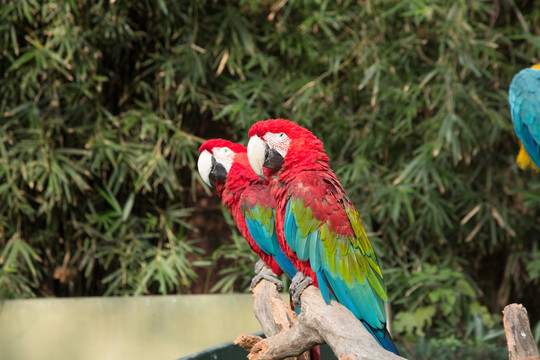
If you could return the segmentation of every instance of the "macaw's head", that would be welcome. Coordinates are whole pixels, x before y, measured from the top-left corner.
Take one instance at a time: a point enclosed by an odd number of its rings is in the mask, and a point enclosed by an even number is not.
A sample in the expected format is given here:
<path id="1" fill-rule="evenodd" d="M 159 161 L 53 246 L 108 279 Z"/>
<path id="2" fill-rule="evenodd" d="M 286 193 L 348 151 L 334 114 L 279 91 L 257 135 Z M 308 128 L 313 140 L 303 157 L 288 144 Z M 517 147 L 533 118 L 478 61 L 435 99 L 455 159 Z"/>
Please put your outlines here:
<path id="1" fill-rule="evenodd" d="M 203 180 L 211 187 L 211 180 L 216 181 L 219 190 L 220 185 L 226 181 L 227 175 L 231 168 L 235 160 L 236 154 L 246 153 L 246 147 L 240 144 L 235 143 L 222 139 L 213 139 L 205 142 L 199 149 L 200 155 L 198 161 L 198 170 Z"/>
<path id="2" fill-rule="evenodd" d="M 250 139 L 247 148 L 248 158 L 251 166 L 255 172 L 260 176 L 268 176 L 268 172 L 263 171 L 263 167 L 275 173 L 283 168 L 295 165 L 300 165 L 304 168 L 313 164 L 317 161 L 327 164 L 329 160 L 324 151 L 323 143 L 319 140 L 308 130 L 290 121 L 282 119 L 270 119 L 272 120 L 260 121 L 252 126 L 249 132 Z"/>

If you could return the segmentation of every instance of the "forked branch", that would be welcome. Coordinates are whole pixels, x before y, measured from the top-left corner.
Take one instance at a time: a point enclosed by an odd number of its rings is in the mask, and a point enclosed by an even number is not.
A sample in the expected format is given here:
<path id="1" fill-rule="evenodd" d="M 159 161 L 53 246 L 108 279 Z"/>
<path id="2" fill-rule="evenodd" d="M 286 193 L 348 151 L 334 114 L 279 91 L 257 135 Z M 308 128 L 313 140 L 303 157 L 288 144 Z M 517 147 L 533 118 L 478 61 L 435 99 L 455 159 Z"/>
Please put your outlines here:
<path id="1" fill-rule="evenodd" d="M 298 317 L 281 299 L 275 285 L 263 279 L 253 290 L 254 306 L 255 313 L 268 339 L 255 339 L 251 336 L 245 335 L 239 336 L 235 343 L 245 348 L 251 353 L 247 356 L 251 360 L 274 360 L 298 356 L 318 344 L 328 344 L 340 359 L 376 359 L 395 360 L 403 358 L 383 349 L 373 337 L 355 317 L 352 313 L 339 303 L 333 302 L 331 306 L 327 305 L 316 287 L 310 286 L 305 289 L 301 296 L 301 313 Z"/>

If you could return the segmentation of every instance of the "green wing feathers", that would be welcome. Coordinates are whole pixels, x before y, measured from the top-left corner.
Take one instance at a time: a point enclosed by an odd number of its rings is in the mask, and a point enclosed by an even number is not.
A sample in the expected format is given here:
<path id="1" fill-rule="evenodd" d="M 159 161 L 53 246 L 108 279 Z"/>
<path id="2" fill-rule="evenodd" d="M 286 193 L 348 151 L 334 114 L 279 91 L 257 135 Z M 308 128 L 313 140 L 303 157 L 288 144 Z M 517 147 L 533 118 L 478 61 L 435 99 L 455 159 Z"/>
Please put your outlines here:
<path id="1" fill-rule="evenodd" d="M 382 274 L 375 255 L 373 247 L 370 243 L 358 213 L 352 205 L 346 201 L 340 202 L 341 211 L 328 210 L 324 212 L 317 208 L 315 204 L 306 205 L 306 201 L 302 198 L 292 196 L 287 207 L 286 238 L 290 247 L 302 261 L 309 260 L 312 270 L 316 273 L 322 269 L 329 276 L 335 292 L 337 286 L 346 293 L 354 295 L 352 301 L 356 303 L 355 307 L 371 308 L 375 317 L 384 324 L 385 318 L 383 301 L 387 303 L 388 299 L 383 282 Z M 332 223 L 336 224 L 336 219 L 350 223 L 340 227 L 341 234 L 334 230 Z M 347 233 L 342 229 L 348 229 Z"/>
<path id="2" fill-rule="evenodd" d="M 387 302 L 388 300 L 385 287 L 383 281 L 382 273 L 378 264 L 377 259 L 372 246 L 370 243 L 359 215 L 355 208 L 351 204 L 346 204 L 345 210 L 357 239 L 351 240 L 351 248 L 354 252 L 353 258 L 358 259 L 358 263 L 354 264 L 359 266 L 359 272 L 365 276 L 377 294 L 383 301 Z"/>

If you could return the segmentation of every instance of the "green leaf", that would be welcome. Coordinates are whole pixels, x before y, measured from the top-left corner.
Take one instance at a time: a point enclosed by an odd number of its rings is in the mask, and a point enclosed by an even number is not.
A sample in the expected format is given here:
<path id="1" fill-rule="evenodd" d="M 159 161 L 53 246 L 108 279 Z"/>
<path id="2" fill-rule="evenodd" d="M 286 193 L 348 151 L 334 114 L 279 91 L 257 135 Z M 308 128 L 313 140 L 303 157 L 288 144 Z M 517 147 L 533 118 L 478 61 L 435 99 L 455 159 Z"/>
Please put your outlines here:
<path id="1" fill-rule="evenodd" d="M 128 218 L 130 214 L 133 207 L 135 198 L 135 194 L 131 193 L 133 194 L 130 194 L 126 202 L 122 211 L 122 221 L 126 221 Z"/>

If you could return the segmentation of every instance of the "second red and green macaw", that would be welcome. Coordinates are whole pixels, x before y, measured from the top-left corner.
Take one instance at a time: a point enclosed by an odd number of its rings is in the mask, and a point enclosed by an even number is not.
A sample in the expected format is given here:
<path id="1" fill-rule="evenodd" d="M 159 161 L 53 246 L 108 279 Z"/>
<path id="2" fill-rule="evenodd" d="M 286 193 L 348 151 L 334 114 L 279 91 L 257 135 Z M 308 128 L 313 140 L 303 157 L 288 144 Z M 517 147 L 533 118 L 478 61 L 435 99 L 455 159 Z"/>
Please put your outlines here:
<path id="1" fill-rule="evenodd" d="M 296 274 L 296 270 L 280 248 L 275 231 L 275 201 L 268 188 L 267 182 L 255 174 L 251 168 L 248 161 L 245 146 L 222 139 L 213 139 L 205 142 L 199 149 L 200 153 L 198 164 L 198 170 L 203 180 L 211 187 L 210 179 L 215 181 L 218 195 L 222 198 L 222 202 L 231 213 L 241 234 L 247 241 L 250 247 L 271 269 L 274 274 L 279 275 L 284 272 L 290 279 Z M 269 276 L 261 276 L 271 281 L 277 282 Z"/>
<path id="2" fill-rule="evenodd" d="M 259 257 L 272 270 L 273 274 L 268 274 L 260 269 L 252 282 L 253 287 L 261 277 L 277 283 L 275 276 L 284 273 L 291 279 L 296 275 L 297 271 L 290 260 L 284 253 L 280 247 L 275 229 L 275 218 L 276 202 L 270 191 L 267 181 L 255 174 L 249 164 L 245 146 L 222 139 L 213 139 L 205 142 L 199 150 L 198 170 L 203 180 L 211 187 L 210 179 L 215 181 L 218 195 L 222 198 L 222 202 L 232 214 L 239 230 L 251 248 Z M 319 346 L 315 346 L 311 351 L 311 359 L 316 360 L 321 359 Z M 299 314 L 300 308 L 291 304 L 293 309 Z"/>
<path id="3" fill-rule="evenodd" d="M 325 301 L 329 304 L 331 299 L 336 300 L 350 310 L 365 326 L 385 349 L 399 354 L 386 328 L 386 314 L 384 305 L 388 300 L 381 271 L 373 248 L 369 241 L 358 213 L 331 169 L 321 141 L 309 131 L 292 122 L 282 119 L 259 121 L 249 130 L 248 159 L 254 171 L 263 177 L 263 167 L 276 172 L 269 178 L 271 191 L 277 201 L 276 218 L 276 233 L 281 246 L 298 271 L 311 278 L 312 283 L 318 286 Z"/>

